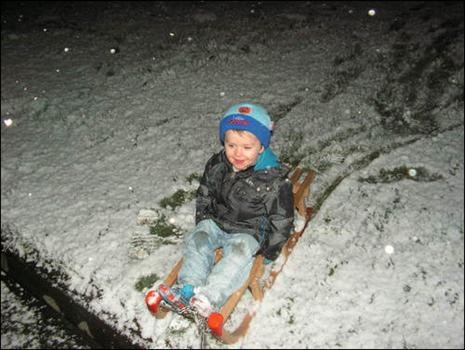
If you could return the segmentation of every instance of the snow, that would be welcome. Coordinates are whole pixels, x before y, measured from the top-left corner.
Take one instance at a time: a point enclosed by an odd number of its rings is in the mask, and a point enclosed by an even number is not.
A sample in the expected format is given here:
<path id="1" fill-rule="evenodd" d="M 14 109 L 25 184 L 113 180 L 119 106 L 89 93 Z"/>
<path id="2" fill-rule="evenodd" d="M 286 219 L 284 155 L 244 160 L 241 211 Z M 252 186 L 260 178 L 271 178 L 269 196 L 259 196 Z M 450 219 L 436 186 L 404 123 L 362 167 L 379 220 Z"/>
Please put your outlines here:
<path id="1" fill-rule="evenodd" d="M 230 347 L 209 338 L 212 348 L 464 348 L 464 246 L 463 3 L 459 2 L 333 2 L 202 2 L 190 3 L 164 2 L 142 3 L 116 2 L 45 4 L 2 2 L 1 206 L 3 245 L 46 268 L 63 272 L 70 294 L 91 299 L 87 308 L 149 348 L 182 348 L 196 346 L 198 338 L 194 324 L 175 315 L 157 321 L 144 307 L 144 292 L 135 287 L 139 280 L 152 274 L 163 277 L 181 256 L 182 234 L 194 226 L 194 200 L 190 198 L 175 208 L 159 204 L 180 190 L 190 193 L 198 185 L 194 175 L 200 175 L 209 156 L 220 149 L 217 128 L 220 116 L 231 104 L 250 99 L 267 107 L 277 127 L 270 146 L 287 161 L 318 170 L 308 201 L 317 211 L 273 287 L 258 306 L 246 295 L 231 318 L 233 324 L 248 307 L 258 310 L 246 337 Z M 178 227 L 178 235 L 155 239 L 148 225 L 164 217 L 167 223 Z M 2 347 L 17 347 L 27 343 L 20 337 L 4 337 L 2 329 Z"/>

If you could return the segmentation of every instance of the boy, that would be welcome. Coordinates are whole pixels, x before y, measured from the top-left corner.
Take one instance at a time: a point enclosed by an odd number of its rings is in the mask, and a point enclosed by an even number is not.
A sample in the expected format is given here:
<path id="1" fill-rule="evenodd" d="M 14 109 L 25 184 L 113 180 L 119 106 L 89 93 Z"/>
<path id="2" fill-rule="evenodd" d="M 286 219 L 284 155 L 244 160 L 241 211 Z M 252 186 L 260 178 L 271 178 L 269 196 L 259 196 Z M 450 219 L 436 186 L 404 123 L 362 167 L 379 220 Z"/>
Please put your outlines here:
<path id="1" fill-rule="evenodd" d="M 242 286 L 249 274 L 255 254 L 263 254 L 266 261 L 274 261 L 278 256 L 292 229 L 294 216 L 292 186 L 287 177 L 288 169 L 282 166 L 269 147 L 272 130 L 272 122 L 267 112 L 262 106 L 249 103 L 240 103 L 229 108 L 221 119 L 219 130 L 224 149 L 210 158 L 207 164 L 197 192 L 196 209 L 196 226 L 192 232 L 186 236 L 183 259 L 183 264 L 178 276 L 177 285 L 170 290 L 176 297 L 174 303 L 181 305 L 190 304 L 201 316 L 206 317 L 223 305 L 231 294 Z M 214 265 L 215 248 L 223 248 L 223 258 Z"/>

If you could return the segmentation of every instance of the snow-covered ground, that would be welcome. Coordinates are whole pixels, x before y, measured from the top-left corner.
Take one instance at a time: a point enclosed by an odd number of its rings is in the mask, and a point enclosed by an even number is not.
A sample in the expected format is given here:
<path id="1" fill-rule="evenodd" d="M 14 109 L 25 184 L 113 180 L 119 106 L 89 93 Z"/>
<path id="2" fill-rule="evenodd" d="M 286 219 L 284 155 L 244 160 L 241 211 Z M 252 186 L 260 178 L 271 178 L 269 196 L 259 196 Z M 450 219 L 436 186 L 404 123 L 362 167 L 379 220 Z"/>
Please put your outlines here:
<path id="1" fill-rule="evenodd" d="M 182 235 L 194 225 L 193 193 L 206 160 L 220 148 L 216 126 L 222 113 L 232 104 L 246 99 L 267 106 L 277 126 L 271 146 L 288 163 L 316 169 L 318 174 L 307 202 L 315 207 L 317 212 L 273 288 L 257 307 L 246 296 L 231 319 L 233 324 L 247 307 L 259 308 L 246 337 L 230 347 L 209 339 L 210 348 L 464 348 L 464 215 L 463 2 L 62 2 L 2 3 L 1 66 L 1 193 L 2 249 L 9 249 L 51 271 L 58 271 L 72 296 L 137 342 L 153 348 L 180 348 L 198 346 L 195 324 L 176 315 L 157 322 L 146 309 L 143 299 L 145 287 L 163 277 L 181 255 Z M 149 208 L 160 217 L 155 228 L 139 224 L 141 211 Z M 2 348 L 24 345 L 2 334 Z M 163 205 L 177 194 L 186 194 L 173 207 Z"/>

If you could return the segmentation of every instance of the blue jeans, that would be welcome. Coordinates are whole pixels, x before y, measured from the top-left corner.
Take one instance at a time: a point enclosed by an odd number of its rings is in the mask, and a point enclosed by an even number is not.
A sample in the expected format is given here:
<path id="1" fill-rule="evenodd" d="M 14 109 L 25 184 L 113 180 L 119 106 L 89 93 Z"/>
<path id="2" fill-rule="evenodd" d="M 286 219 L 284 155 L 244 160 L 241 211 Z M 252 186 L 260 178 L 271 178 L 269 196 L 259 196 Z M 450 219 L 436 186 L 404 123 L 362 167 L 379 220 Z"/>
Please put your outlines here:
<path id="1" fill-rule="evenodd" d="M 207 219 L 199 222 L 193 231 L 186 236 L 184 243 L 183 264 L 178 276 L 178 284 L 190 284 L 197 288 L 196 292 L 205 295 L 215 307 L 220 308 L 231 294 L 241 287 L 248 277 L 253 263 L 254 256 L 260 246 L 257 240 L 249 234 L 241 233 L 230 234 L 221 230 L 213 220 Z M 215 249 L 223 247 L 223 258 L 216 264 L 214 263 Z"/>

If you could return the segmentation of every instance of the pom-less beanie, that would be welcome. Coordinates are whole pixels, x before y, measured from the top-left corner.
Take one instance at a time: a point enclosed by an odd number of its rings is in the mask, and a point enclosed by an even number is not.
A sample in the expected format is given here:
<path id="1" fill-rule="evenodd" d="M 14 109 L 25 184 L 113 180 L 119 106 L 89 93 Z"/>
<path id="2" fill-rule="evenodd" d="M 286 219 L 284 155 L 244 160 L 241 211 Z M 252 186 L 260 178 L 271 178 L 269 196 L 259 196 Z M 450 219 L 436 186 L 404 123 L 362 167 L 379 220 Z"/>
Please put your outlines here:
<path id="1" fill-rule="evenodd" d="M 225 134 L 227 130 L 244 130 L 252 133 L 259 139 L 264 148 L 268 148 L 271 136 L 273 124 L 270 117 L 265 109 L 260 105 L 249 103 L 240 103 L 232 106 L 225 112 L 220 123 L 219 129 L 221 142 L 224 142 Z"/>

